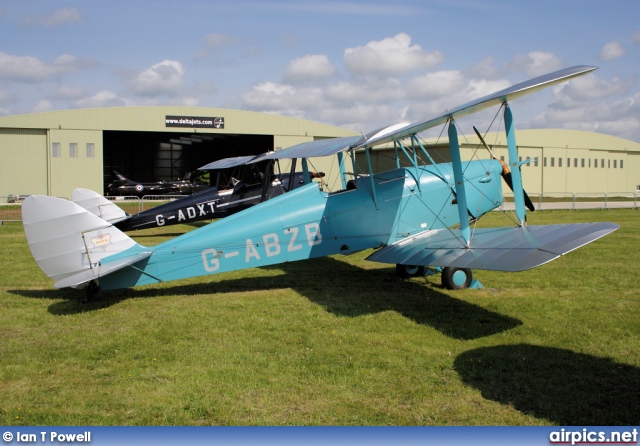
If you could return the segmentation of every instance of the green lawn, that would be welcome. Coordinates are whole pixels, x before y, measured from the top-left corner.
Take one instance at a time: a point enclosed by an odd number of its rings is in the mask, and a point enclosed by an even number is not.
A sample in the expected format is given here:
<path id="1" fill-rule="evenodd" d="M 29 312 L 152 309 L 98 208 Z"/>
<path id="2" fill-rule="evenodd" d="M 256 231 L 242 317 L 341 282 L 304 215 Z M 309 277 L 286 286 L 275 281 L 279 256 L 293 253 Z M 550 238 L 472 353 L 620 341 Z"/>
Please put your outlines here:
<path id="1" fill-rule="evenodd" d="M 619 231 L 547 265 L 522 273 L 473 272 L 486 288 L 479 290 L 447 291 L 441 288 L 438 276 L 405 280 L 397 277 L 393 266 L 364 261 L 369 252 L 235 272 L 127 290 L 102 292 L 86 303 L 82 291 L 56 290 L 31 258 L 20 223 L 5 223 L 0 230 L 0 425 L 591 425 L 640 425 L 640 284 L 637 254 L 640 248 L 640 210 L 538 211 L 529 215 L 529 224 L 611 221 L 621 224 Z M 139 243 L 149 245 L 189 230 L 190 225 L 132 233 Z M 481 221 L 482 225 L 510 224 L 503 215 L 495 212 Z"/>

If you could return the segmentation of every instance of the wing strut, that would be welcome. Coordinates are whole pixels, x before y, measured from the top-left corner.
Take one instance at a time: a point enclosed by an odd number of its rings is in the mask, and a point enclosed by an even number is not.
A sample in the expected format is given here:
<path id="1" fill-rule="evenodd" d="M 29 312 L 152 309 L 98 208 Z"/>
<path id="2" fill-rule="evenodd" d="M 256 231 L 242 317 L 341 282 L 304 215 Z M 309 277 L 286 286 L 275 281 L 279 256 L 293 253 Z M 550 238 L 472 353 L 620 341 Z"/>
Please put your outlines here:
<path id="1" fill-rule="evenodd" d="M 367 164 L 371 183 L 372 192 L 372 196 L 376 209 L 379 209 L 377 200 L 376 196 L 376 192 L 374 175 L 372 167 L 370 154 L 371 150 L 371 148 L 366 146 L 365 151 Z"/>
<path id="2" fill-rule="evenodd" d="M 511 173 L 516 213 L 520 226 L 525 226 L 525 205 L 524 194 L 520 169 L 520 164 L 518 158 L 512 114 L 508 103 L 505 103 L 504 117 L 509 159 L 509 163 L 511 167 Z"/>
<path id="3" fill-rule="evenodd" d="M 460 223 L 461 234 L 465 242 L 465 247 L 470 247 L 470 229 L 466 196 L 463 174 L 462 170 L 460 150 L 455 122 L 450 119 L 448 131 L 450 151 L 454 176 L 456 197 Z"/>

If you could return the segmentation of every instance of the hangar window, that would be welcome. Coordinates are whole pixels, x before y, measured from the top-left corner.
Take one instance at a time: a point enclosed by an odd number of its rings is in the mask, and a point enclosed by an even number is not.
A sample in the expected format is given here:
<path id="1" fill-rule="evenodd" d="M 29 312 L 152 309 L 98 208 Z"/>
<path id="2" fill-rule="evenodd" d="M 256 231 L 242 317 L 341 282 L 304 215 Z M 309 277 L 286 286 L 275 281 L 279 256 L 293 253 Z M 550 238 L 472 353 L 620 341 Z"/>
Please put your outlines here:
<path id="1" fill-rule="evenodd" d="M 77 158 L 78 154 L 78 144 L 76 143 L 70 143 L 69 146 L 69 156 L 72 158 Z"/>
<path id="2" fill-rule="evenodd" d="M 571 167 L 571 159 L 569 158 L 567 158 L 567 166 L 568 168 Z"/>
<path id="3" fill-rule="evenodd" d="M 562 167 L 562 162 L 563 158 L 559 158 L 558 161 L 558 167 Z"/>
<path id="4" fill-rule="evenodd" d="M 601 159 L 601 168 L 604 168 L 605 162 L 605 160 L 603 159 Z"/>
<path id="5" fill-rule="evenodd" d="M 578 159 L 576 158 L 574 158 L 574 167 L 578 167 Z"/>
<path id="6" fill-rule="evenodd" d="M 623 166 L 623 160 L 620 160 L 620 167 L 622 170 Z"/>
<path id="7" fill-rule="evenodd" d="M 551 157 L 551 167 L 554 167 L 555 165 L 555 157 Z"/>
<path id="8" fill-rule="evenodd" d="M 581 167 L 584 168 L 585 166 L 585 160 L 583 157 L 581 160 Z"/>
<path id="9" fill-rule="evenodd" d="M 617 168 L 617 160 L 613 160 L 613 167 L 614 169 Z"/>
<path id="10" fill-rule="evenodd" d="M 86 158 L 94 158 L 95 156 L 95 148 L 94 143 L 87 143 L 86 146 Z"/>
<path id="11" fill-rule="evenodd" d="M 543 167 L 546 167 L 547 165 L 547 157 L 544 157 L 543 162 Z"/>
<path id="12" fill-rule="evenodd" d="M 61 147 L 60 143 L 56 142 L 52 143 L 52 158 L 57 158 L 61 156 Z"/>
<path id="13" fill-rule="evenodd" d="M 530 158 L 529 156 L 526 158 L 527 162 L 526 166 L 528 167 L 531 166 L 530 162 Z"/>
<path id="14" fill-rule="evenodd" d="M 598 167 L 598 163 L 597 159 L 594 159 L 594 168 L 597 168 Z"/>
<path id="15" fill-rule="evenodd" d="M 537 157 L 535 158 L 534 159 L 534 163 L 535 167 L 538 167 L 539 166 L 538 157 Z"/>
<path id="16" fill-rule="evenodd" d="M 588 166 L 590 169 L 591 165 L 591 159 L 588 159 Z"/>

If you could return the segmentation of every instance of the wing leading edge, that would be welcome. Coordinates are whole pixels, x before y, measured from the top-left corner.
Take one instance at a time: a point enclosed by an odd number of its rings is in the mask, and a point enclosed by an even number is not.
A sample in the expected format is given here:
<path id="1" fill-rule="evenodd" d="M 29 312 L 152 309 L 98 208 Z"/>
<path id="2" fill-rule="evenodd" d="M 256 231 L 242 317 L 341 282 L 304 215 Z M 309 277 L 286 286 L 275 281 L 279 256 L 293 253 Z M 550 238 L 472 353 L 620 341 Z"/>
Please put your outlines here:
<path id="1" fill-rule="evenodd" d="M 512 272 L 528 270 L 549 262 L 565 254 L 600 238 L 618 229 L 620 225 L 604 222 L 598 223 L 492 228 L 475 229 L 470 248 L 466 248 L 459 229 L 450 230 L 446 229 L 427 231 L 413 237 L 407 238 L 381 249 L 369 256 L 366 260 L 397 264 L 480 269 Z"/>

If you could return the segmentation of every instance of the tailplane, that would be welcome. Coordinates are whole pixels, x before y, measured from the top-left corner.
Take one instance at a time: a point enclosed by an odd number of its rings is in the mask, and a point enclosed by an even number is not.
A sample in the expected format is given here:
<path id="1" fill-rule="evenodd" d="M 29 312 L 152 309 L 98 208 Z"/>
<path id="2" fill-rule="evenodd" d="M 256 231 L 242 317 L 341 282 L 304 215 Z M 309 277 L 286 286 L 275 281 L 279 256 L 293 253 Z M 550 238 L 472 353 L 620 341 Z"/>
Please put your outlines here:
<path id="1" fill-rule="evenodd" d="M 28 244 L 35 261 L 44 273 L 56 282 L 54 286 L 58 288 L 70 287 L 81 288 L 92 281 L 151 256 L 150 250 L 146 250 L 122 232 L 107 222 L 73 202 L 53 197 L 34 195 L 24 200 L 22 207 L 23 224 Z M 110 262 L 105 268 L 101 263 L 101 259 L 129 250 L 129 255 L 121 256 L 118 262 Z"/>

